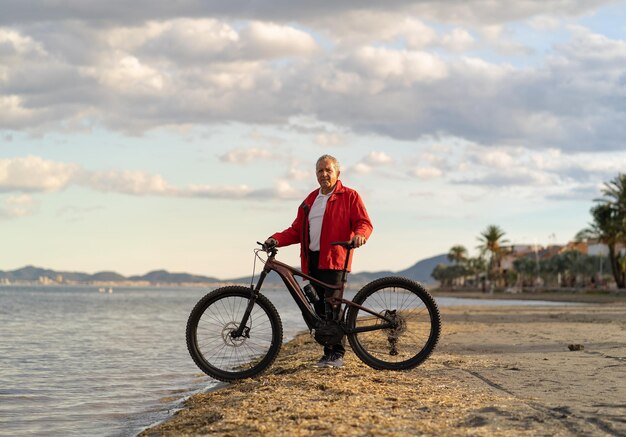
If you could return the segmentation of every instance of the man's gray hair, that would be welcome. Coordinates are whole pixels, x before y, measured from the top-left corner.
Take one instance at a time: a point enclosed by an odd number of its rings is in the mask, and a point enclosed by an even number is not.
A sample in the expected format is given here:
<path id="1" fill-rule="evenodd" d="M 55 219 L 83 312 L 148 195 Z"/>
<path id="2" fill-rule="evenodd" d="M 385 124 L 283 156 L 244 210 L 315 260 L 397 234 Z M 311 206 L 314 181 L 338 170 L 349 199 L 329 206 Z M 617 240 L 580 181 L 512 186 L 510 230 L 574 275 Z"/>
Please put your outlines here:
<path id="1" fill-rule="evenodd" d="M 332 162 L 334 166 L 336 171 L 339 172 L 340 170 L 340 165 L 338 160 L 334 157 L 330 155 L 326 154 L 325 154 L 318 158 L 318 159 L 316 163 L 316 169 L 318 168 L 317 167 L 321 161 L 328 160 Z"/>

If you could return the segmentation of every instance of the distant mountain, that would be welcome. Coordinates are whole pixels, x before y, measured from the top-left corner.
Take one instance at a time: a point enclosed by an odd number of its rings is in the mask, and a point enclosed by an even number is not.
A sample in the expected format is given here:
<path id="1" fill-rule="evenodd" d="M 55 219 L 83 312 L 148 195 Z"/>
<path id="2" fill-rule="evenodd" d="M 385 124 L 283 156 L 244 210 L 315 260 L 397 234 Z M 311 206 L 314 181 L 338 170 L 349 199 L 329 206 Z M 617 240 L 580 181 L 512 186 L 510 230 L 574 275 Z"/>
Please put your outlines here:
<path id="1" fill-rule="evenodd" d="M 111 282 L 125 281 L 126 279 L 125 277 L 115 272 L 108 271 L 99 272 L 88 276 L 90 281 Z"/>
<path id="2" fill-rule="evenodd" d="M 437 282 L 432 278 L 431 274 L 434 268 L 439 264 L 450 264 L 446 254 L 442 254 L 419 261 L 409 268 L 397 272 L 390 271 L 368 272 L 355 273 L 350 275 L 350 280 L 356 282 L 369 282 L 376 279 L 387 276 L 400 276 L 408 278 L 424 284 L 431 284 Z"/>
<path id="3" fill-rule="evenodd" d="M 367 283 L 379 278 L 390 276 L 402 276 L 419 282 L 425 284 L 432 284 L 436 282 L 431 275 L 434 268 L 439 264 L 450 264 L 446 254 L 442 254 L 419 261 L 409 268 L 399 271 L 386 271 L 367 272 L 351 273 L 348 278 L 349 282 L 358 283 Z M 282 283 L 282 279 L 273 272 L 265 279 L 266 283 Z M 227 282 L 240 283 L 250 283 L 250 276 L 247 276 L 228 280 Z M 255 277 L 255 284 L 258 279 L 258 271 Z"/>
<path id="4" fill-rule="evenodd" d="M 171 284 L 192 283 L 204 283 L 227 282 L 249 284 L 251 279 L 249 275 L 243 277 L 226 280 L 221 280 L 214 277 L 210 277 L 185 273 L 171 273 L 165 270 L 152 271 L 144 275 L 127 277 L 111 271 L 104 271 L 93 274 L 74 272 L 57 271 L 30 266 L 11 271 L 0 271 L 0 280 L 38 282 L 43 278 L 55 282 L 61 281 L 86 283 L 93 282 L 128 282 L 139 281 L 153 283 L 167 283 Z M 385 276 L 403 276 L 425 284 L 430 284 L 436 281 L 430 276 L 434 268 L 439 264 L 450 264 L 446 254 L 436 256 L 422 260 L 407 269 L 395 272 L 389 271 L 363 272 L 350 274 L 349 281 L 356 283 L 366 283 Z M 282 284 L 282 279 L 273 271 L 266 279 L 266 283 Z M 259 271 L 255 275 L 255 284 L 258 279 Z"/>
<path id="5" fill-rule="evenodd" d="M 433 283 L 437 282 L 432 278 L 431 273 L 438 264 L 448 265 L 452 263 L 448 259 L 446 254 L 442 254 L 422 260 L 407 269 L 397 272 L 398 276 L 403 276 L 413 280 L 427 284 Z"/>
<path id="6" fill-rule="evenodd" d="M 41 278 L 45 278 L 55 280 L 60 276 L 67 280 L 80 282 L 87 281 L 91 275 L 77 272 L 59 272 L 52 270 L 40 268 L 32 266 L 25 266 L 25 267 L 11 271 L 0 271 L 0 279 L 5 279 L 11 281 L 37 281 Z"/>
<path id="7" fill-rule="evenodd" d="M 55 282 L 77 282 L 81 283 L 98 282 L 112 282 L 145 281 L 152 283 L 203 283 L 218 282 L 219 280 L 213 277 L 199 276 L 186 273 L 170 273 L 164 270 L 153 271 L 141 276 L 124 277 L 118 273 L 110 271 L 104 271 L 91 274 L 72 272 L 57 271 L 30 266 L 11 271 L 0 271 L 0 280 L 33 282 L 37 282 L 46 279 Z"/>
<path id="8" fill-rule="evenodd" d="M 152 283 L 199 283 L 218 282 L 218 278 L 190 274 L 186 273 L 171 273 L 165 270 L 157 270 L 148 273 L 142 276 L 132 276 L 128 278 L 128 280 L 135 281 L 148 281 Z"/>

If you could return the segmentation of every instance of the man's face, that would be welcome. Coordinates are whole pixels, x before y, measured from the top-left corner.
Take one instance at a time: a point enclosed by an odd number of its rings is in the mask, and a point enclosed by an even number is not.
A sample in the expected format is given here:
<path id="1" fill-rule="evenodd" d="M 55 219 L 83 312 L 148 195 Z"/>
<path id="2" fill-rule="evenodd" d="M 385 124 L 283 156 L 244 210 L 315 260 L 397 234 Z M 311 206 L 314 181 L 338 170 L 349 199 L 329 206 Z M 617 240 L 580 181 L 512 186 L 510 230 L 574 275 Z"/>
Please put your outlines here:
<path id="1" fill-rule="evenodd" d="M 320 185 L 323 194 L 328 194 L 334 187 L 336 183 L 339 176 L 340 172 L 336 170 L 334 163 L 330 160 L 326 159 L 319 162 L 316 168 L 317 179 Z"/>

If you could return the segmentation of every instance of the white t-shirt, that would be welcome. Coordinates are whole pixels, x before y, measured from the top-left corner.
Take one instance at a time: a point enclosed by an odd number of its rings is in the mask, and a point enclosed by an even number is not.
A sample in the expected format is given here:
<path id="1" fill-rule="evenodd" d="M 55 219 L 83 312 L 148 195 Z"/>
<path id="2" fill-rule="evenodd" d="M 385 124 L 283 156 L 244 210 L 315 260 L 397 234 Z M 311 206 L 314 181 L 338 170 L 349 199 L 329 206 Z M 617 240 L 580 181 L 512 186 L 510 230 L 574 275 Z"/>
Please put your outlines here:
<path id="1" fill-rule="evenodd" d="M 314 202 L 308 215 L 310 236 L 309 249 L 313 251 L 320 251 L 320 241 L 322 224 L 326 207 L 328 200 L 334 191 L 326 195 L 322 194 L 320 188 L 320 191 Z"/>

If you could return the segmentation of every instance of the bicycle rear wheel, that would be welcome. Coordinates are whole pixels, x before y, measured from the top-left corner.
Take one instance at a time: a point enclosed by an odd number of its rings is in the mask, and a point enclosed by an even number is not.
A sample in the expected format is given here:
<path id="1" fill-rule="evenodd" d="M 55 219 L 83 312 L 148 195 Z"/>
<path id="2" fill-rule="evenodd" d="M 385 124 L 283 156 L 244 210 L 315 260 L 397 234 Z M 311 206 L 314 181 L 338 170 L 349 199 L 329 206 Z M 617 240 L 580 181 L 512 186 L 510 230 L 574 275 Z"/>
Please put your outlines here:
<path id="1" fill-rule="evenodd" d="M 389 277 L 376 280 L 368 284 L 359 291 L 352 302 L 395 321 L 397 327 L 377 329 L 348 335 L 349 342 L 356 355 L 369 366 L 381 370 L 404 370 L 414 368 L 423 362 L 432 352 L 438 341 L 441 323 L 438 309 L 434 300 L 426 290 L 419 284 L 406 278 L 398 277 Z M 347 316 L 347 328 L 373 328 L 388 322 L 357 307 L 350 307 Z"/>
<path id="2" fill-rule="evenodd" d="M 188 320 L 186 332 L 187 347 L 191 356 L 200 369 L 214 378 L 223 381 L 231 381 L 255 376 L 267 369 L 274 361 L 282 345 L 282 324 L 279 314 L 271 302 L 264 295 L 258 295 L 242 337 L 233 338 L 230 334 L 238 329 L 251 296 L 251 289 L 240 286 L 228 286 L 216 290 L 203 297 L 193 309 Z"/>

